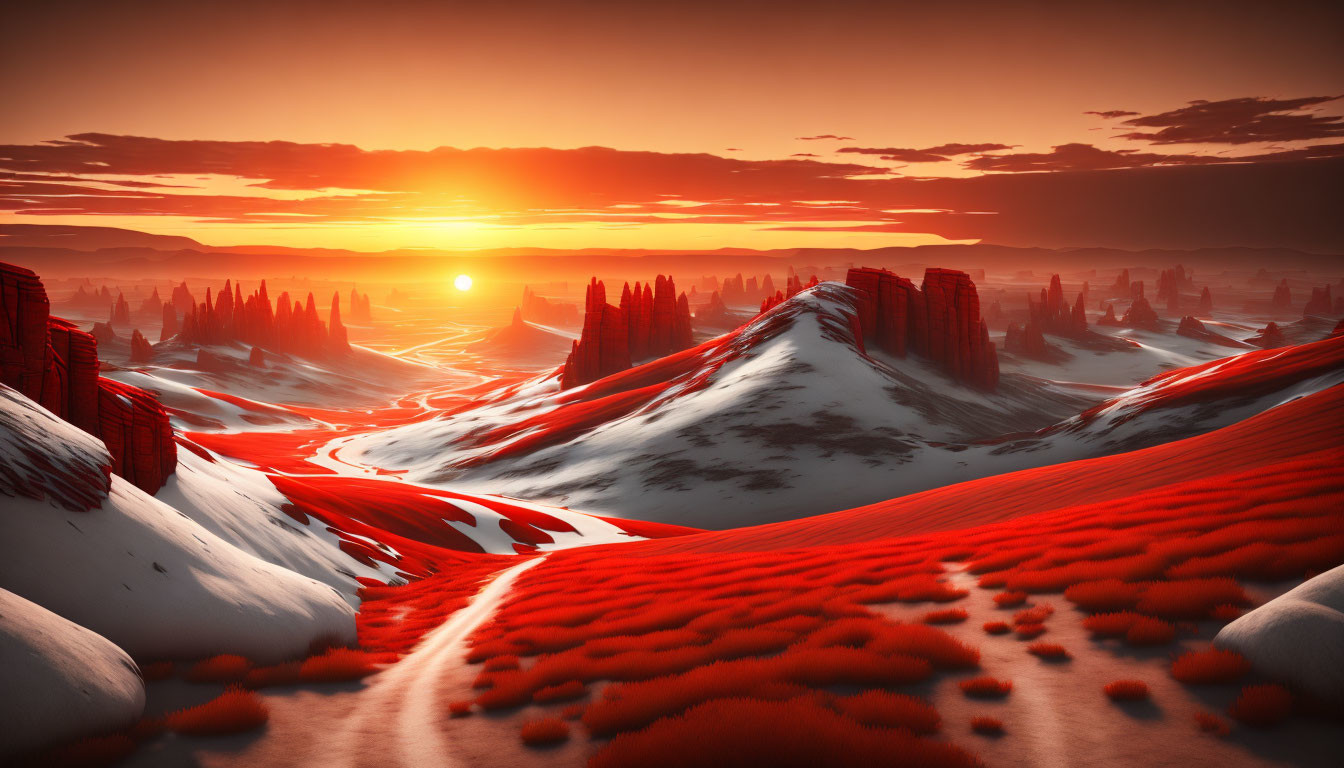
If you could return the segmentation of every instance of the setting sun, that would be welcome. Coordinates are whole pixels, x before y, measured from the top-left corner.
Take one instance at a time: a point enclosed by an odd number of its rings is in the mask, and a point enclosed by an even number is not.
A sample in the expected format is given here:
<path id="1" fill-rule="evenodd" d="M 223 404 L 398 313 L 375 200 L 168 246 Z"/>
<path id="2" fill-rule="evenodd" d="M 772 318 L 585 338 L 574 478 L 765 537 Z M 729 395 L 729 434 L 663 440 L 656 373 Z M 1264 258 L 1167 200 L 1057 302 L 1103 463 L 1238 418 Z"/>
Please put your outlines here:
<path id="1" fill-rule="evenodd" d="M 472 278 L 468 275 L 462 274 L 455 278 L 453 283 L 455 288 L 460 291 L 466 291 L 470 290 L 473 284 Z"/>

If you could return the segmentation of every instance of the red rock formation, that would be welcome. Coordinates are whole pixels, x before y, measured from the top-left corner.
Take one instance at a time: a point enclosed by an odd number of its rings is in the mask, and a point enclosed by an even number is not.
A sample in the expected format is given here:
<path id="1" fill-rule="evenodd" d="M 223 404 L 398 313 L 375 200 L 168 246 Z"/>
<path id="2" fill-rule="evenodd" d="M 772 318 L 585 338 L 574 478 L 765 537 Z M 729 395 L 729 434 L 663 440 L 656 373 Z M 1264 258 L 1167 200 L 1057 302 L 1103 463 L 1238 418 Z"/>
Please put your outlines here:
<path id="1" fill-rule="evenodd" d="M 174 288 L 171 299 L 171 303 L 177 312 L 184 315 L 196 307 L 196 301 L 184 281 Z"/>
<path id="2" fill-rule="evenodd" d="M 570 355 L 561 371 L 561 388 L 567 388 L 588 383 L 631 367 L 632 363 L 653 356 L 660 357 L 693 346 L 689 301 L 684 293 L 677 296 L 673 278 L 659 275 L 653 286 L 636 284 L 633 291 L 628 284 L 624 286 L 619 307 L 606 304 L 605 285 L 594 277 L 587 288 L 584 321 L 580 339 L 574 343 Z"/>
<path id="3" fill-rule="evenodd" d="M 371 306 L 370 298 L 368 294 L 361 294 L 353 287 L 350 293 L 350 307 L 349 316 L 351 321 L 355 323 L 368 323 L 372 321 Z M 525 296 L 528 291 L 525 287 Z"/>
<path id="4" fill-rule="evenodd" d="M 1131 295 L 1131 287 L 1129 269 L 1124 269 L 1111 286 L 1111 294 L 1114 296 L 1123 297 Z"/>
<path id="5" fill-rule="evenodd" d="M 1208 330 L 1206 326 L 1193 316 L 1184 316 L 1180 322 L 1177 332 L 1180 335 L 1206 342 L 1234 348 L 1246 348 L 1245 344 Z"/>
<path id="6" fill-rule="evenodd" d="M 49 301 L 39 278 L 29 270 L 0 263 L 0 380 L 70 423 L 103 440 L 112 458 L 112 470 L 151 494 L 159 489 L 176 466 L 176 448 L 167 414 L 154 396 L 143 390 L 99 377 L 95 337 L 65 320 L 49 316 Z"/>
<path id="7" fill-rule="evenodd" d="M 1017 354 L 1043 359 L 1048 358 L 1050 349 L 1039 325 L 1034 321 L 1029 321 L 1025 327 L 1016 322 L 1009 323 L 1004 340 L 1005 350 Z"/>
<path id="8" fill-rule="evenodd" d="M 1286 345 L 1286 339 L 1276 323 L 1270 322 L 1266 327 L 1260 330 L 1256 336 L 1247 340 L 1247 343 L 1267 349 L 1281 347 Z"/>
<path id="9" fill-rule="evenodd" d="M 1108 303 L 1105 307 L 1105 314 L 1097 321 L 1097 325 L 1104 326 L 1120 326 L 1121 322 L 1115 317 L 1113 305 Z"/>
<path id="10" fill-rule="evenodd" d="M 129 358 L 131 362 L 140 363 L 148 363 L 153 353 L 152 345 L 138 329 L 134 329 L 130 341 L 130 353 Z"/>
<path id="11" fill-rule="evenodd" d="M 565 302 L 555 302 L 539 296 L 532 292 L 530 288 L 525 286 L 521 306 L 522 318 L 527 321 L 543 325 L 559 327 L 571 327 L 579 324 L 580 320 L 577 307 L 573 304 Z"/>
<path id="12" fill-rule="evenodd" d="M 185 318 L 176 339 L 184 343 L 206 345 L 227 344 L 237 342 L 312 357 L 338 357 L 350 351 L 345 329 L 340 320 L 339 293 L 334 294 L 328 323 L 324 324 L 319 317 L 313 295 L 309 293 L 305 304 L 291 303 L 287 292 L 280 296 L 273 311 L 264 280 L 258 290 L 244 299 L 240 287 L 227 283 L 214 302 L 207 287 L 205 302 L 191 309 Z"/>
<path id="13" fill-rule="evenodd" d="M 87 310 L 99 310 L 114 305 L 114 299 L 105 285 L 98 291 L 86 291 L 85 286 L 81 284 L 76 293 L 65 303 L 72 308 Z"/>
<path id="14" fill-rule="evenodd" d="M 249 365 L 259 368 L 266 368 L 264 352 L 260 347 L 253 346 L 249 356 Z"/>
<path id="15" fill-rule="evenodd" d="M 1291 292 L 1286 278 L 1283 278 L 1280 283 L 1276 286 L 1271 302 L 1272 306 L 1277 309 L 1288 309 L 1291 305 Z"/>
<path id="16" fill-rule="evenodd" d="M 714 291 L 705 306 L 695 313 L 696 324 L 721 326 L 730 323 L 732 319 L 728 312 L 727 306 L 722 300 L 718 291 Z"/>
<path id="17" fill-rule="evenodd" d="M 723 286 L 721 292 L 723 300 L 730 305 L 738 305 L 752 302 L 751 297 L 747 297 L 744 278 L 740 272 L 734 277 L 728 278 L 723 281 Z"/>
<path id="18" fill-rule="evenodd" d="M 1130 284 L 1131 292 L 1131 299 L 1134 300 L 1145 299 L 1144 281 L 1135 281 Z"/>
<path id="19" fill-rule="evenodd" d="M 783 303 L 786 299 L 782 291 L 776 291 L 774 295 L 766 297 L 762 300 L 758 314 L 764 314 L 774 307 Z"/>
<path id="20" fill-rule="evenodd" d="M 916 290 L 912 282 L 883 269 L 858 268 L 849 270 L 845 283 L 860 293 L 856 316 L 867 349 L 875 347 L 902 358 L 909 350 L 927 358 L 958 381 L 985 390 L 995 390 L 998 382 L 998 364 L 994 346 L 988 340 L 988 328 L 980 315 L 978 294 L 968 275 L 959 271 L 931 268 L 927 270 L 921 288 Z"/>
<path id="21" fill-rule="evenodd" d="M 1313 315 L 1326 317 L 1331 316 L 1335 313 L 1335 303 L 1332 297 L 1331 287 L 1328 283 L 1324 288 L 1312 288 L 1312 295 L 1304 309 L 1304 317 Z"/>
<path id="22" fill-rule="evenodd" d="M 109 325 L 129 325 L 131 321 L 129 304 L 122 293 L 118 293 L 117 298 L 111 309 L 109 317 Z"/>
<path id="23" fill-rule="evenodd" d="M 158 292 L 157 287 L 155 287 L 152 292 L 150 297 L 143 301 L 138 311 L 139 316 L 144 319 L 151 321 L 159 319 L 162 315 L 162 307 L 164 303 L 161 299 Z"/>
<path id="24" fill-rule="evenodd" d="M 1157 282 L 1157 291 L 1156 298 L 1160 301 L 1166 301 L 1168 310 L 1174 313 L 1179 313 L 1181 291 L 1186 289 L 1193 290 L 1193 274 L 1186 272 L 1183 266 L 1178 264 L 1175 268 L 1162 271 Z"/>
<path id="25" fill-rule="evenodd" d="M 177 313 L 172 304 L 168 303 L 163 303 L 162 310 L 161 332 L 159 341 L 161 342 L 170 339 L 178 333 L 178 320 Z"/>
<path id="26" fill-rule="evenodd" d="M 1200 317 L 1207 317 L 1211 316 L 1213 308 L 1213 302 L 1210 290 L 1207 286 L 1202 289 L 1196 313 Z"/>
<path id="27" fill-rule="evenodd" d="M 764 277 L 761 283 L 761 292 L 765 297 L 773 296 L 777 290 L 774 284 L 772 276 L 767 273 Z"/>
<path id="28" fill-rule="evenodd" d="M 1072 308 L 1065 299 L 1059 275 L 1055 273 L 1051 279 L 1049 287 L 1041 291 L 1039 303 L 1028 294 L 1029 315 L 1030 319 L 1024 331 L 1029 335 L 1044 333 L 1078 338 L 1084 336 L 1088 333 L 1084 293 L 1080 292 Z M 1030 345 L 1034 348 L 1035 344 L 1034 339 Z"/>
<path id="29" fill-rule="evenodd" d="M 1156 313 L 1145 298 L 1136 298 L 1126 312 L 1121 321 L 1122 326 L 1133 328 L 1141 328 L 1156 331 L 1161 331 L 1161 323 Z M 1135 284 L 1142 286 L 1141 282 Z"/>

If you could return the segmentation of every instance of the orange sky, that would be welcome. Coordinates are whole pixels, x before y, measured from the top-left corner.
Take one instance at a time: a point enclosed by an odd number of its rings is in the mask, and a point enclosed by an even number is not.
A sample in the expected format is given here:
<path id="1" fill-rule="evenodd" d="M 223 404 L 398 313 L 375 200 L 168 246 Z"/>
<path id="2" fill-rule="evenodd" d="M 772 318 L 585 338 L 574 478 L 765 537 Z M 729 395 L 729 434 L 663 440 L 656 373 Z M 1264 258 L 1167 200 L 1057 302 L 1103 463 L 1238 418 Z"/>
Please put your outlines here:
<path id="1" fill-rule="evenodd" d="M 1020 153 L 1048 153 L 1054 145 L 1083 143 L 1107 150 L 1251 154 L 1311 146 L 1310 142 L 1160 146 L 1117 137 L 1116 123 L 1085 111 L 1125 110 L 1147 115 L 1178 109 L 1194 99 L 1293 98 L 1344 94 L 1344 22 L 1331 4 L 1149 3 L 682 3 L 662 5 L 602 3 L 409 3 L 56 3 L 8 12 L 0 40 L 0 97 L 7 106 L 0 143 L 26 146 L 85 132 L 179 140 L 333 142 L 370 150 L 493 147 L 605 148 L 666 153 L 709 153 L 732 159 L 773 162 L 806 152 L 825 162 L 881 166 L 907 176 L 974 176 L 963 155 L 945 162 L 908 164 L 834 151 L 842 147 L 930 148 L 954 142 L 1003 144 Z M 188 235 L 213 243 L 257 242 L 377 249 L 404 246 L 475 247 L 508 245 L 674 247 L 826 245 L 867 247 L 939 241 L 934 233 L 789 231 L 747 220 L 678 222 L 672 210 L 659 222 L 623 223 L 603 199 L 605 215 L 555 228 L 532 221 L 502 225 L 481 209 L 446 218 L 418 203 L 400 215 L 348 221 L 243 222 L 233 217 L 121 212 L 1 213 L 4 222 L 101 224 Z M 256 177 L 197 178 L 184 194 L 303 197 L 327 192 L 256 190 Z M 838 212 L 821 227 L 854 227 L 872 215 L 847 220 Z M 823 133 L 853 140 L 798 140 Z M 1338 102 L 1310 107 L 1339 114 Z M 528 184 L 527 174 L 499 184 Z"/>

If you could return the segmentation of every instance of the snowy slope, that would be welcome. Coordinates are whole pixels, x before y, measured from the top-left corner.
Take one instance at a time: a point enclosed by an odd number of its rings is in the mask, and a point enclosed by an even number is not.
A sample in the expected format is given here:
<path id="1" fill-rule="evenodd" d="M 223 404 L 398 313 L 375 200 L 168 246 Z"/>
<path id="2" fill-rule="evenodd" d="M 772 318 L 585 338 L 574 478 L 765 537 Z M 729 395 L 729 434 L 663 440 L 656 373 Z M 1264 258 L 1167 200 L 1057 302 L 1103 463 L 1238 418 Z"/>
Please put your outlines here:
<path id="1" fill-rule="evenodd" d="M 0 692 L 0 723 L 0 758 L 55 743 L 128 725 L 139 717 L 144 707 L 145 691 L 138 668 L 125 652 L 104 638 L 4 589 L 0 589 Z"/>
<path id="2" fill-rule="evenodd" d="M 1239 618 L 1220 630 L 1215 640 L 1218 645 L 1236 650 L 1251 660 L 1257 670 L 1275 679 L 1284 681 L 1326 700 L 1344 702 L 1344 566 L 1340 566 L 1315 577 Z"/>
<path id="3" fill-rule="evenodd" d="M 824 284 L 803 293 L 738 330 L 695 348 L 580 388 L 559 392 L 553 379 L 542 377 L 473 409 L 344 441 L 331 455 L 344 463 L 404 471 L 407 480 L 473 492 L 492 492 L 630 518 L 718 529 L 814 515 L 994 474 L 1131 450 L 1219 428 L 1288 400 L 1344 380 L 1344 365 L 1333 350 L 1312 377 L 1273 381 L 1266 389 L 1183 403 L 1181 407 L 1133 410 L 1134 403 L 1160 401 L 1179 379 L 1165 378 L 1096 408 L 1090 418 L 1069 417 L 1100 400 L 1105 391 L 1056 384 L 1018 374 L 1005 375 L 996 395 L 960 388 L 919 358 L 894 359 L 860 352 L 851 332 L 852 292 L 838 284 Z M 1280 371 L 1277 359 L 1258 351 L 1233 370 Z M 1202 376 L 1216 376 L 1227 364 L 1213 363 Z"/>
<path id="4" fill-rule="evenodd" d="M 47 494 L 17 494 L 5 501 L 4 530 L 7 555 L 0 564 L 0 588 L 7 589 L 107 638 L 137 658 L 198 658 L 220 652 L 239 653 L 261 661 L 301 656 L 313 639 L 324 636 L 354 640 L 353 610 L 332 587 L 245 553 L 172 508 L 114 475 L 107 492 L 86 510 L 62 504 L 58 491 L 68 480 L 64 471 L 51 471 Z M 37 468 L 98 466 L 108 460 L 102 444 L 11 392 L 0 400 L 0 456 L 26 456 Z"/>

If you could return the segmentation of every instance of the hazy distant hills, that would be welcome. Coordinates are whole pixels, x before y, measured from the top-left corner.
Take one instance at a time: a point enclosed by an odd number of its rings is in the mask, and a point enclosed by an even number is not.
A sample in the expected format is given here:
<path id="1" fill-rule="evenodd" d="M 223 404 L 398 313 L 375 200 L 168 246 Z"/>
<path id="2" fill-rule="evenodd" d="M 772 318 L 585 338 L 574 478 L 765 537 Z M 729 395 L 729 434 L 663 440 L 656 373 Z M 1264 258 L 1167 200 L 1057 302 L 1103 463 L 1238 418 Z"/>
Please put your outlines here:
<path id="1" fill-rule="evenodd" d="M 1123 267 L 1169 267 L 1178 263 L 1201 270 L 1330 270 L 1344 267 L 1344 255 L 1308 253 L 1284 248 L 1229 248 L 1124 250 L 1108 248 L 1027 248 L 985 244 L 852 249 L 799 248 L 760 251 L 736 248 L 699 251 L 513 248 L 474 250 L 403 249 L 374 253 L 330 249 L 271 246 L 210 246 L 186 237 L 158 235 L 119 228 L 0 223 L 0 260 L 23 265 L 49 277 L 253 278 L 284 275 L 390 281 L 423 275 L 426 269 L 471 267 L 470 261 L 488 260 L 492 266 L 527 275 L 528 280 L 571 279 L 578 273 L 616 276 L 672 273 L 688 277 L 797 269 L 848 264 L 885 267 L 912 272 L 930 265 L 967 270 L 984 269 L 996 271 L 1051 270 L 1065 273 Z"/>

